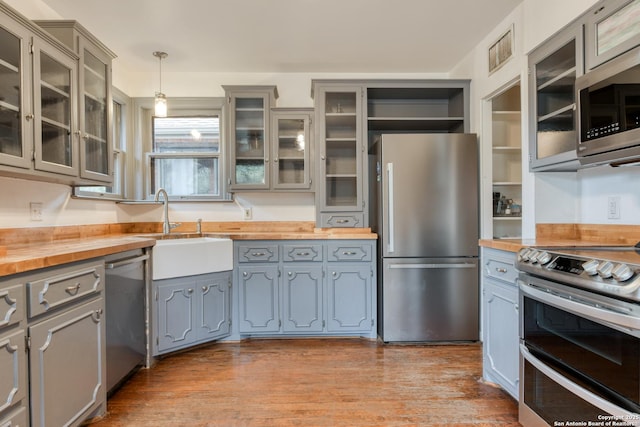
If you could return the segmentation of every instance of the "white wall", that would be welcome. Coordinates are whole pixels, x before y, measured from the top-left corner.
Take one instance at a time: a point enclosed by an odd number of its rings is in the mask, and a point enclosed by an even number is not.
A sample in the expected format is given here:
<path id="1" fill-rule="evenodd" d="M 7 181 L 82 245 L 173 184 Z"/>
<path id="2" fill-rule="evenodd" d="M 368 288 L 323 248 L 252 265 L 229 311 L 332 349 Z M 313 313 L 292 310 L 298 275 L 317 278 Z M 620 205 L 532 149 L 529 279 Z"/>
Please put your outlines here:
<path id="1" fill-rule="evenodd" d="M 528 101 L 526 86 L 527 71 L 526 54 L 593 4 L 597 0 L 523 0 L 522 4 L 478 44 L 449 75 L 417 74 L 277 74 L 259 73 L 163 73 L 163 91 L 170 97 L 223 96 L 221 85 L 260 84 L 277 85 L 280 95 L 278 107 L 309 107 L 313 105 L 310 93 L 312 79 L 352 78 L 471 78 L 471 128 L 480 135 L 483 145 L 483 101 L 496 94 L 512 81 L 520 79 L 523 89 L 522 94 L 523 114 Z M 525 171 L 523 178 L 523 236 L 532 237 L 538 222 L 567 222 L 640 224 L 640 190 L 636 190 L 640 177 L 640 168 L 613 169 L 604 167 L 568 174 L 531 174 Z M 135 221 L 161 221 L 162 208 L 154 205 L 135 206 L 115 204 L 111 202 L 70 199 L 70 189 L 65 186 L 6 178 L 0 178 L 0 227 L 105 223 Z M 238 202 L 253 208 L 253 220 L 314 220 L 313 196 L 309 194 L 270 195 L 253 193 L 240 196 Z M 171 221 L 191 221 L 199 217 L 207 221 L 242 220 L 240 205 L 233 203 L 174 203 L 171 207 Z M 130 71 L 116 59 L 114 66 L 114 84 L 132 97 L 147 97 L 157 89 L 157 77 Z M 514 58 L 489 77 L 487 70 L 487 49 L 510 25 L 514 25 L 516 46 Z M 61 17 L 39 0 L 4 0 L 11 6 L 32 19 L 55 19 Z M 608 196 L 620 196 L 621 204 L 621 219 L 607 220 L 606 207 Z M 31 222 L 28 215 L 30 202 L 43 202 L 43 222 Z M 490 178 L 485 155 L 481 168 L 483 189 L 490 188 Z M 523 151 L 523 162 L 527 165 L 528 151 L 526 142 Z M 527 141 L 528 128 L 523 123 L 523 141 Z"/>

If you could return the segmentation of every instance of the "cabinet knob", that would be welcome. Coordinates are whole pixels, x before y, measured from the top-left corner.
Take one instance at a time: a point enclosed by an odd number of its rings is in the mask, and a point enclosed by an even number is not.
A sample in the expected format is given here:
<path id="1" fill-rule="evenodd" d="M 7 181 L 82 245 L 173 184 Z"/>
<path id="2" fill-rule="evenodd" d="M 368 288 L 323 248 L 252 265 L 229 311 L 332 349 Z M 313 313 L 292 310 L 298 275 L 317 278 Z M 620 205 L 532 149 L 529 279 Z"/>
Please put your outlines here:
<path id="1" fill-rule="evenodd" d="M 274 161 L 276 163 L 278 163 L 278 158 L 275 158 Z"/>
<path id="2" fill-rule="evenodd" d="M 189 294 L 192 294 L 194 291 L 195 290 L 191 288 L 187 290 L 188 295 Z"/>
<path id="3" fill-rule="evenodd" d="M 332 276 L 335 276 L 333 277 L 337 276 L 337 272 L 333 271 L 335 272 L 332 272 Z"/>
<path id="4" fill-rule="evenodd" d="M 208 292 L 209 288 L 208 286 L 202 286 L 202 290 L 204 293 Z"/>
<path id="5" fill-rule="evenodd" d="M 288 276 L 290 276 L 290 277 L 294 274 L 291 272 L 292 271 L 288 272 Z"/>
<path id="6" fill-rule="evenodd" d="M 321 157 L 321 161 L 322 159 L 324 161 L 326 158 L 323 154 Z"/>
<path id="7" fill-rule="evenodd" d="M 247 272 L 243 272 L 243 277 L 247 277 L 248 275 L 248 273 Z"/>
<path id="8" fill-rule="evenodd" d="M 34 114 L 30 113 L 28 114 L 26 114 L 25 117 L 26 120 L 33 120 L 35 118 Z"/>

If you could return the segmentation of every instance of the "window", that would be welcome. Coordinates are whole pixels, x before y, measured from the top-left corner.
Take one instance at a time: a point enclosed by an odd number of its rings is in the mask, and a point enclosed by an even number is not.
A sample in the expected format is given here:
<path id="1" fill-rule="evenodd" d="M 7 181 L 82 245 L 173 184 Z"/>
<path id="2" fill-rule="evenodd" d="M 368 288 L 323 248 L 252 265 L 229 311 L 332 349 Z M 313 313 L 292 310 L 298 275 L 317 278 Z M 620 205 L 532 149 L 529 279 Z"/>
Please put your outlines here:
<path id="1" fill-rule="evenodd" d="M 113 150 L 114 161 L 113 166 L 113 181 L 111 186 L 86 186 L 74 187 L 72 195 L 82 197 L 110 198 L 123 199 L 125 196 L 125 167 L 127 147 L 126 148 L 127 136 L 127 122 L 126 118 L 128 99 L 124 94 L 114 88 L 112 105 L 113 111 L 112 132 L 114 145 Z"/>
<path id="2" fill-rule="evenodd" d="M 159 117 L 152 117 L 152 151 L 148 156 L 151 190 L 152 195 L 160 188 L 164 188 L 170 197 L 176 199 L 223 199 L 221 180 L 222 173 L 221 160 L 220 114 Z"/>

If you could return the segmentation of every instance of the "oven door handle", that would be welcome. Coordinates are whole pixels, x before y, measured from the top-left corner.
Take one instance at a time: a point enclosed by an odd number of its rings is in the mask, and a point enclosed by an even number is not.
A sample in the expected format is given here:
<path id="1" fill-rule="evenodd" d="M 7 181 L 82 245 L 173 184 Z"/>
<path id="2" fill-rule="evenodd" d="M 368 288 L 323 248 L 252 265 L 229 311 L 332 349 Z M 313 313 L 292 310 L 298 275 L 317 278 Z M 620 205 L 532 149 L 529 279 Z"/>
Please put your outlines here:
<path id="1" fill-rule="evenodd" d="M 525 359 L 538 370 L 556 383 L 592 405 L 597 407 L 607 413 L 619 418 L 619 420 L 631 425 L 637 426 L 640 425 L 640 421 L 637 414 L 625 410 L 609 402 L 589 391 L 572 381 L 568 379 L 547 365 L 531 354 L 525 345 L 520 342 L 520 351 L 524 359 Z"/>
<path id="2" fill-rule="evenodd" d="M 584 317 L 586 317 L 598 323 L 603 323 L 637 336 L 640 330 L 640 318 L 628 315 L 626 313 L 609 308 L 603 305 L 596 305 L 585 300 L 581 300 L 579 296 L 564 295 L 556 290 L 545 291 L 538 288 L 534 285 L 530 285 L 518 279 L 520 289 L 523 294 L 539 301 Z"/>

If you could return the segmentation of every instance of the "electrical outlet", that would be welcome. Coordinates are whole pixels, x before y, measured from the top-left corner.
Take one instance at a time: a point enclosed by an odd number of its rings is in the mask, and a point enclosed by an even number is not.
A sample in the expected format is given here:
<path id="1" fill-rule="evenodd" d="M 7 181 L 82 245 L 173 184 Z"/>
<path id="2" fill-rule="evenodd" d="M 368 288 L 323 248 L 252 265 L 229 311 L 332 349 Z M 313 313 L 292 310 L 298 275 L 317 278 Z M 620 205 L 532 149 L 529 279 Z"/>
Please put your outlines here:
<path id="1" fill-rule="evenodd" d="M 31 202 L 30 205 L 30 217 L 31 221 L 42 221 L 42 203 L 38 202 Z"/>
<path id="2" fill-rule="evenodd" d="M 252 208 L 248 207 L 244 207 L 243 210 L 243 214 L 244 220 L 250 220 L 252 217 Z"/>
<path id="3" fill-rule="evenodd" d="M 620 197 L 618 196 L 609 196 L 608 198 L 607 213 L 607 218 L 610 219 L 620 219 Z"/>

